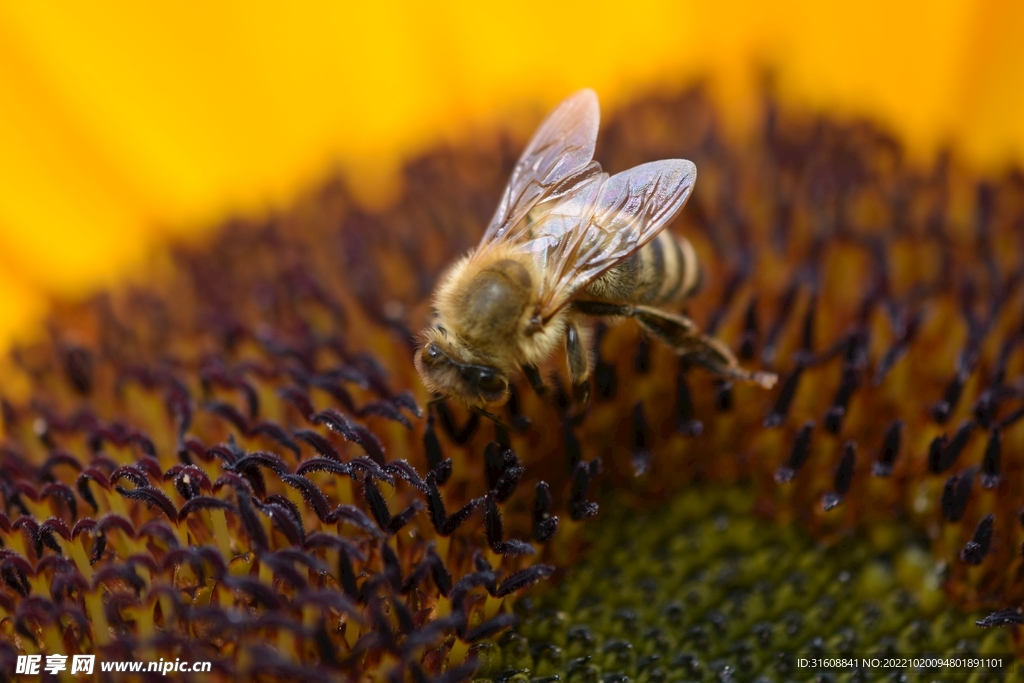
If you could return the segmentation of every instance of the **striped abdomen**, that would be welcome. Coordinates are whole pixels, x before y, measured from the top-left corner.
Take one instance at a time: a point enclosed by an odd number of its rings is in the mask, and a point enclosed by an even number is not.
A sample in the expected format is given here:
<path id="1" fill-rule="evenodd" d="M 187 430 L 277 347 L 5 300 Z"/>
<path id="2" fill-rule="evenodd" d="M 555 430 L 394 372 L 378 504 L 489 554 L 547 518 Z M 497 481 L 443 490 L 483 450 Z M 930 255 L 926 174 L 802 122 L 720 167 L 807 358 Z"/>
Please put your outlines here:
<path id="1" fill-rule="evenodd" d="M 700 269 L 696 254 L 688 240 L 664 230 L 635 254 L 610 270 L 589 285 L 583 292 L 584 297 L 600 300 L 657 306 L 678 303 L 693 295 L 699 288 L 701 281 Z"/>

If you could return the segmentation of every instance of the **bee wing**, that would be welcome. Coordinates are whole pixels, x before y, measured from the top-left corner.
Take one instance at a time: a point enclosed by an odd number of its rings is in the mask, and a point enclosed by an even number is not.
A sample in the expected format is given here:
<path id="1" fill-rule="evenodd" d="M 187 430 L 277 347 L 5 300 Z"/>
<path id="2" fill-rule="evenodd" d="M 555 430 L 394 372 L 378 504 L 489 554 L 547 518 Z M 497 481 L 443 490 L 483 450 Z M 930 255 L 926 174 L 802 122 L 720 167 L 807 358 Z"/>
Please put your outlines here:
<path id="1" fill-rule="evenodd" d="M 565 194 L 582 181 L 600 172 L 600 167 L 592 161 L 599 125 L 600 113 L 597 97 L 593 90 L 586 89 L 576 93 L 565 100 L 545 119 L 517 162 L 494 216 L 481 241 L 480 246 L 523 237 L 526 215 L 539 203 L 555 199 Z"/>
<path id="2" fill-rule="evenodd" d="M 663 160 L 642 165 L 610 177 L 604 174 L 592 177 L 580 184 L 561 202 L 548 211 L 531 229 L 534 237 L 529 243 L 529 248 L 545 276 L 540 295 L 540 317 L 545 321 L 570 301 L 574 295 L 599 276 L 637 251 L 655 237 L 680 210 L 690 195 L 696 176 L 696 168 L 692 162 L 684 160 Z"/>

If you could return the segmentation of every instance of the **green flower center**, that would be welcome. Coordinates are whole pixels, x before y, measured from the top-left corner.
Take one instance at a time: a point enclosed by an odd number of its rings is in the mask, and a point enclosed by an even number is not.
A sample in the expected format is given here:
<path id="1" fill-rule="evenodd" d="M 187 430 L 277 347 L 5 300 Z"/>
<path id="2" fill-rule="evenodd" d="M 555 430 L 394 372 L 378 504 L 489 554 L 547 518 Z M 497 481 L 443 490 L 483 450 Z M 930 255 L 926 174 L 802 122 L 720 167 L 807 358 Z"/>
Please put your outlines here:
<path id="1" fill-rule="evenodd" d="M 476 646 L 479 679 L 527 681 L 542 678 L 578 683 L 627 681 L 851 681 L 896 680 L 949 681 L 1004 680 L 1004 670 L 978 667 L 910 668 L 899 673 L 879 667 L 802 667 L 799 659 L 928 657 L 957 655 L 999 658 L 1009 668 L 1011 647 L 1004 629 L 985 631 L 974 624 L 975 617 L 949 608 L 942 592 L 942 572 L 922 542 L 890 523 L 827 546 L 816 544 L 795 527 L 770 524 L 752 514 L 752 496 L 740 488 L 707 490 L 690 487 L 665 509 L 641 515 L 612 506 L 591 531 L 592 546 L 559 584 L 519 603 L 521 625 L 496 642 Z"/>

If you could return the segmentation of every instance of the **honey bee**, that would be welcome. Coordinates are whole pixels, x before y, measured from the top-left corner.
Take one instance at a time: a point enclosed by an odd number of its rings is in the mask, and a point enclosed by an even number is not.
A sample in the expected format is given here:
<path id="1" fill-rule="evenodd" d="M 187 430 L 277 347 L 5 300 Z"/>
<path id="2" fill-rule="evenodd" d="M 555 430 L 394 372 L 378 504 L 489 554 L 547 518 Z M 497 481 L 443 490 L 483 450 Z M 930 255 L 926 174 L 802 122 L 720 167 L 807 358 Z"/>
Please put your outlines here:
<path id="1" fill-rule="evenodd" d="M 773 387 L 776 374 L 743 370 L 725 344 L 701 333 L 689 317 L 662 309 L 682 302 L 698 289 L 701 277 L 696 254 L 690 242 L 663 230 L 688 200 L 697 175 L 694 163 L 679 159 L 650 162 L 609 177 L 593 159 L 599 124 L 599 104 L 593 90 L 583 90 L 566 99 L 541 125 L 516 164 L 495 213 L 478 246 L 450 267 L 435 291 L 433 323 L 423 331 L 414 362 L 426 388 L 440 400 L 450 397 L 487 416 L 486 406 L 506 401 L 510 379 L 521 369 L 538 394 L 546 389 L 538 367 L 564 344 L 574 401 L 581 412 L 588 400 L 592 362 L 585 317 L 632 318 L 651 335 L 668 344 L 681 355 L 723 377 Z"/>

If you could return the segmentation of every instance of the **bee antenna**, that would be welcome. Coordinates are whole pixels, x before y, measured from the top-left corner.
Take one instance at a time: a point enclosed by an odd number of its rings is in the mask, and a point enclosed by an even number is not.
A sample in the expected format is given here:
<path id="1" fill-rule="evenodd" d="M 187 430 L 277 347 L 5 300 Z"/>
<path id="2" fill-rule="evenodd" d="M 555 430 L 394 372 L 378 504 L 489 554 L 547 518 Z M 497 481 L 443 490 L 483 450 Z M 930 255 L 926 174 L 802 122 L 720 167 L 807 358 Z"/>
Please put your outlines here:
<path id="1" fill-rule="evenodd" d="M 489 419 L 508 432 L 523 433 L 527 430 L 525 427 L 517 429 L 510 426 L 500 418 L 486 410 L 479 407 L 472 407 L 471 410 L 483 417 Z"/>

